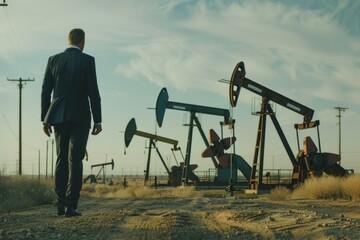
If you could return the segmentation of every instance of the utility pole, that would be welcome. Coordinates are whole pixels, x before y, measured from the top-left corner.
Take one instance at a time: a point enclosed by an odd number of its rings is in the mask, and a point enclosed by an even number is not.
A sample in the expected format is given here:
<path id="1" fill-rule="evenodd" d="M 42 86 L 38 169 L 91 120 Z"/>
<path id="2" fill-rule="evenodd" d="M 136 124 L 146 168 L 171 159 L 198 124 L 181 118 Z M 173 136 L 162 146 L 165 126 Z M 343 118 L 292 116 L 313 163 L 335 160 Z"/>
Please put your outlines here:
<path id="1" fill-rule="evenodd" d="M 8 3 L 7 5 L 6 0 L 3 0 L 3 3 L 0 3 L 0 6 L 8 6 Z"/>
<path id="2" fill-rule="evenodd" d="M 338 115 L 335 116 L 339 118 L 339 123 L 338 121 L 339 127 L 339 154 L 340 158 L 339 165 L 342 165 L 340 164 L 341 162 L 341 112 L 346 112 L 344 111 L 348 109 L 349 108 L 341 107 L 335 107 L 334 109 L 338 111 Z"/>
<path id="3" fill-rule="evenodd" d="M 15 81 L 19 82 L 18 87 L 19 85 L 19 175 L 22 175 L 22 94 L 23 82 L 32 81 L 34 81 L 34 79 L 21 79 L 23 78 L 15 79 L 11 79 L 7 78 L 8 81 Z"/>

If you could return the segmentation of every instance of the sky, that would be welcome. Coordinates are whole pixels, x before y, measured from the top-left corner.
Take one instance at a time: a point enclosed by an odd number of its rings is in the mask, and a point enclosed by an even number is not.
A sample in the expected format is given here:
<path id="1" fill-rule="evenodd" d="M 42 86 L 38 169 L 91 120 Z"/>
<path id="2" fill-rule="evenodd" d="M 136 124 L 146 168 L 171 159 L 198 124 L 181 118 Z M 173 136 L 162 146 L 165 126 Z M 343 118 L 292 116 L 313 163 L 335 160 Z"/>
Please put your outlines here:
<path id="1" fill-rule="evenodd" d="M 235 154 L 240 155 L 251 165 L 253 157 L 259 117 L 251 114 L 253 110 L 259 109 L 260 96 L 242 88 L 236 108 L 231 108 L 229 102 L 229 85 L 218 81 L 222 79 L 229 79 L 236 64 L 242 60 L 246 67 L 246 77 L 314 110 L 313 120 L 320 120 L 320 139 L 322 152 L 339 153 L 339 120 L 335 106 L 348 108 L 341 115 L 341 166 L 360 172 L 359 127 L 360 113 L 360 0 L 249 1 L 220 1 L 164 0 L 158 1 L 124 0 L 87 1 L 7 0 L 8 7 L 0 7 L 0 124 L 2 128 L 0 136 L 0 170 L 6 174 L 17 174 L 19 154 L 19 89 L 16 83 L 6 79 L 30 78 L 36 81 L 26 83 L 22 91 L 22 173 L 38 175 L 39 159 L 41 174 L 46 174 L 46 155 L 48 151 L 48 175 L 51 170 L 52 139 L 43 134 L 40 118 L 40 96 L 43 77 L 48 57 L 65 50 L 67 46 L 67 33 L 74 28 L 82 28 L 86 33 L 86 43 L 84 52 L 95 57 L 98 83 L 102 100 L 103 132 L 97 136 L 90 135 L 87 148 L 89 159 L 84 162 L 84 174 L 98 174 L 99 168 L 91 169 L 91 165 L 114 161 L 115 165 L 113 171 L 109 166 L 105 167 L 107 174 L 117 175 L 142 174 L 146 166 L 149 140 L 136 135 L 126 150 L 124 142 L 124 131 L 131 118 L 136 118 L 137 130 L 178 140 L 184 156 L 186 151 L 189 117 L 187 112 L 167 109 L 162 127 L 157 127 L 154 109 L 159 92 L 165 87 L 169 94 L 169 101 L 227 109 L 235 121 L 235 133 L 224 126 L 223 137 L 236 135 Z M 291 169 L 291 163 L 272 124 L 269 120 L 267 124 L 264 167 L 270 169 Z M 298 151 L 295 123 L 302 123 L 303 117 L 275 103 L 276 115 L 295 156 Z M 206 147 L 195 127 L 192 141 L 191 164 L 197 164 L 200 172 L 214 167 L 210 159 L 200 157 Z M 205 135 L 213 128 L 220 136 L 222 116 L 200 114 L 199 118 Z M 169 167 L 183 160 L 180 152 L 171 153 L 171 145 L 159 141 L 156 146 Z M 165 174 L 165 169 L 156 153 L 152 150 L 150 174 Z M 300 144 L 305 136 L 311 136 L 317 144 L 318 140 L 315 128 L 299 132 Z M 233 147 L 226 152 L 234 152 Z"/>

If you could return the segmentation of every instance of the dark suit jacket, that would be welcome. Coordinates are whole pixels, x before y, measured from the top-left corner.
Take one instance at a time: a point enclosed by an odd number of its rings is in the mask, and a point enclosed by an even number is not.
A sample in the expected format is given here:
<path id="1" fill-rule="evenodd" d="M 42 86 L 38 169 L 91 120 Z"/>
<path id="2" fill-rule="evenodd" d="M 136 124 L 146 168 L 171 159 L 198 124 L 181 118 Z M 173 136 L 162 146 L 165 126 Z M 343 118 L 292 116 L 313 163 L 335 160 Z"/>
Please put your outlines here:
<path id="1" fill-rule="evenodd" d="M 66 122 L 72 122 L 84 124 L 90 127 L 91 123 L 91 110 L 94 123 L 99 123 L 102 121 L 101 116 L 101 100 L 98 88 L 96 74 L 94 57 L 81 52 L 79 49 L 70 47 L 63 52 L 50 57 L 48 61 L 42 86 L 41 103 L 41 120 L 45 123 L 52 125 L 60 124 Z M 51 93 L 54 94 L 51 101 Z"/>

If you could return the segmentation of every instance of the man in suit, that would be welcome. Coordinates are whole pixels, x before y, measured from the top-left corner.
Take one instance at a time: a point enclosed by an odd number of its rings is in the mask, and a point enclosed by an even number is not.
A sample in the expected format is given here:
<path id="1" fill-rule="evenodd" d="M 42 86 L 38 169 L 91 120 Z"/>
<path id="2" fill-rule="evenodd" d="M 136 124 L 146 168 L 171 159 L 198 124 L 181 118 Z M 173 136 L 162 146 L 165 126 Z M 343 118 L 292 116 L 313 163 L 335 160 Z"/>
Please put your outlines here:
<path id="1" fill-rule="evenodd" d="M 85 155 L 87 142 L 91 125 L 91 112 L 94 123 L 91 134 L 96 135 L 102 131 L 101 120 L 101 100 L 98 88 L 95 66 L 95 61 L 94 57 L 83 53 L 85 42 L 85 32 L 81 29 L 72 29 L 68 36 L 68 43 L 69 47 L 63 52 L 50 57 L 48 60 L 42 87 L 41 100 L 41 119 L 43 123 L 43 130 L 49 138 L 54 127 L 57 156 L 55 172 L 55 191 L 57 198 L 57 205 L 58 215 L 64 215 L 69 217 L 82 215 L 77 211 L 77 207 L 82 185 L 82 180 L 83 168 L 82 161 Z"/>

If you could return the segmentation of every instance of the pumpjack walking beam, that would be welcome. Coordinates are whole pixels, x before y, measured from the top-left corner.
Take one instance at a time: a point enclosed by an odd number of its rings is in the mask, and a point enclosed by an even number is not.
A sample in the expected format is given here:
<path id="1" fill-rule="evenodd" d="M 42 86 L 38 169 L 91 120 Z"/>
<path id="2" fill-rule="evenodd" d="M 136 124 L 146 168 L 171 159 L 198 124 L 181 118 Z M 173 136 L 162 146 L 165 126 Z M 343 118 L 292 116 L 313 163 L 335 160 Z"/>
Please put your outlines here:
<path id="1" fill-rule="evenodd" d="M 204 142 L 207 147 L 211 146 L 210 145 L 201 127 L 201 125 L 195 113 L 199 113 L 212 115 L 223 116 L 225 124 L 234 124 L 230 119 L 230 113 L 228 109 L 223 109 L 211 107 L 190 104 L 177 102 L 168 101 L 169 97 L 167 90 L 164 87 L 160 92 L 157 99 L 156 106 L 156 117 L 159 127 L 163 126 L 162 125 L 166 109 L 170 109 L 190 112 L 189 130 L 188 133 L 187 146 L 185 158 L 185 165 L 183 169 L 182 176 L 182 184 L 188 184 L 188 170 L 190 167 L 190 161 L 192 142 L 193 129 L 194 125 L 197 127 Z M 211 158 L 214 165 L 217 169 L 219 167 L 216 160 L 213 155 Z"/>
<path id="2" fill-rule="evenodd" d="M 101 172 L 102 170 L 103 174 L 103 183 L 105 183 L 105 174 L 104 167 L 107 165 L 111 165 L 112 167 L 112 171 L 114 168 L 114 161 L 112 158 L 111 162 L 107 163 L 104 163 L 91 165 L 91 169 L 95 167 L 101 167 L 98 173 L 95 178 L 96 179 L 97 179 Z"/>
<path id="3" fill-rule="evenodd" d="M 255 82 L 245 77 L 246 72 L 244 63 L 240 61 L 236 66 L 232 74 L 230 82 L 230 87 L 229 91 L 230 99 L 230 103 L 232 107 L 235 107 L 240 93 L 241 87 L 253 92 L 267 99 L 283 106 L 287 108 L 304 116 L 304 123 L 310 122 L 314 114 L 314 110 L 307 107 L 278 93 Z"/>
<path id="4" fill-rule="evenodd" d="M 125 142 L 125 146 L 128 147 L 134 135 L 137 135 L 141 137 L 148 138 L 149 140 L 149 147 L 147 164 L 145 172 L 145 181 L 146 183 L 149 179 L 149 173 L 150 165 L 151 151 L 152 147 L 154 147 L 168 174 L 170 174 L 170 171 L 165 162 L 163 158 L 155 144 L 156 141 L 164 142 L 165 143 L 172 144 L 174 150 L 181 150 L 178 146 L 178 141 L 176 140 L 160 136 L 137 130 L 137 128 L 135 118 L 132 118 L 129 122 L 126 128 L 124 136 Z"/>
<path id="5" fill-rule="evenodd" d="M 292 162 L 294 168 L 292 178 L 292 185 L 298 180 L 300 168 L 298 163 L 295 157 L 275 115 L 268 101 L 272 101 L 297 113 L 303 116 L 303 121 L 304 125 L 311 123 L 312 118 L 314 114 L 314 110 L 307 107 L 274 91 L 259 84 L 245 77 L 246 72 L 244 62 L 239 62 L 235 67 L 231 77 L 229 92 L 231 106 L 235 107 L 242 87 L 258 95 L 262 96 L 262 100 L 259 123 L 254 156 L 250 182 L 250 188 L 257 190 L 258 186 L 262 184 L 262 180 L 264 156 L 265 140 L 266 120 L 266 116 L 269 115 L 282 142 L 291 162 Z M 256 172 L 258 175 L 256 178 Z"/>

